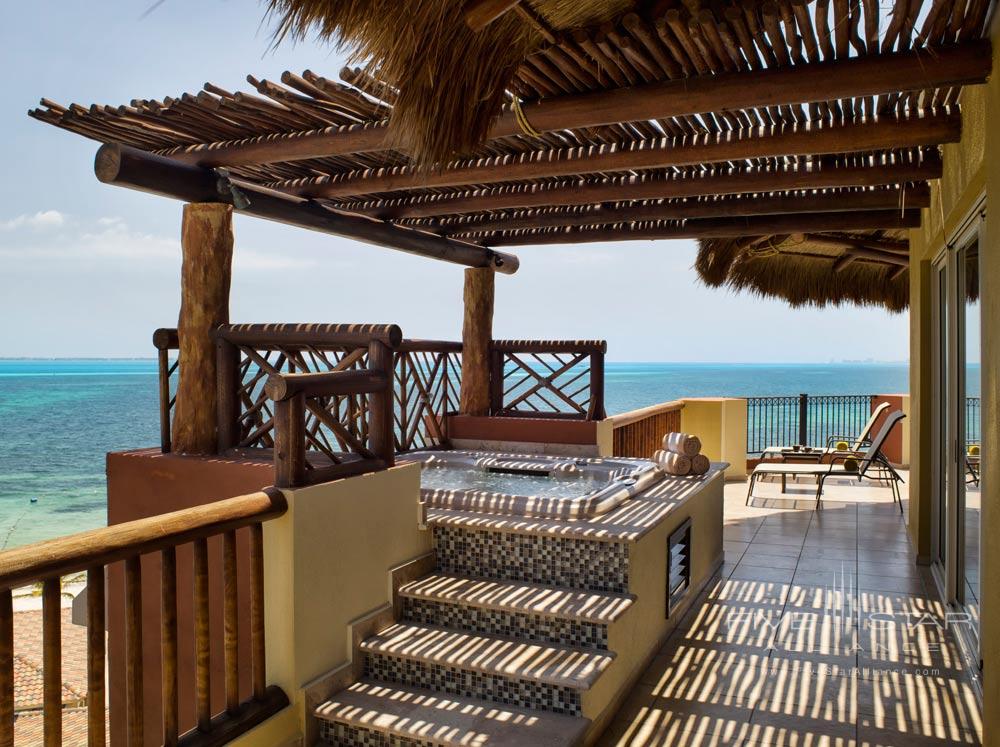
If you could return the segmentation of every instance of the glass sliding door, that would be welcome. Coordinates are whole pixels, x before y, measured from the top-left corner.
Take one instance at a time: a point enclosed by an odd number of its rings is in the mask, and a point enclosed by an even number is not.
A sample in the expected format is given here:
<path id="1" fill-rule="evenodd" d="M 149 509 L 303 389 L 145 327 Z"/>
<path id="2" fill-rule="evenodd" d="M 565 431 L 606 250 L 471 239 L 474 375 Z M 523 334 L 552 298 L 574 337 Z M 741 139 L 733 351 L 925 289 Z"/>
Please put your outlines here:
<path id="1" fill-rule="evenodd" d="M 959 504 L 961 515 L 960 526 L 961 567 L 957 599 L 969 616 L 969 628 L 978 652 L 980 581 L 980 546 L 981 470 L 980 371 L 981 322 L 979 283 L 979 242 L 974 241 L 959 251 L 956 264 L 958 285 L 958 368 L 959 376 L 958 409 L 959 462 L 960 476 L 958 482 Z"/>
<path id="2" fill-rule="evenodd" d="M 990 455 L 982 453 L 980 390 L 981 311 L 979 281 L 980 236 L 977 227 L 972 227 L 934 262 L 932 281 L 933 309 L 933 355 L 934 367 L 932 423 L 933 433 L 932 473 L 933 477 L 931 551 L 933 572 L 942 596 L 955 613 L 954 626 L 971 658 L 979 659 L 981 501 L 983 488 L 981 462 Z"/>
<path id="3" fill-rule="evenodd" d="M 933 569 L 943 596 L 949 600 L 954 599 L 957 583 L 956 566 L 955 508 L 957 501 L 953 476 L 954 444 L 953 409 L 950 405 L 955 379 L 953 374 L 954 352 L 954 300 L 952 291 L 954 256 L 948 251 L 936 261 L 933 267 L 934 325 L 934 408 L 932 414 L 934 441 L 933 459 L 932 554 Z"/>

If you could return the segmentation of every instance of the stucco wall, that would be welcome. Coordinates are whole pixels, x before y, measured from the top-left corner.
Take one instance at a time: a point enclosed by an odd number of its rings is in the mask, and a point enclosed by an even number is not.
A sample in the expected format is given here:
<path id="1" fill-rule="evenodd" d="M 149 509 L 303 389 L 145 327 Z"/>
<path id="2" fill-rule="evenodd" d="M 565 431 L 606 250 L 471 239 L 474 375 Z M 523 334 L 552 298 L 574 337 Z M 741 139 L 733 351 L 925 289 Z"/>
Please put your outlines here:
<path id="1" fill-rule="evenodd" d="M 931 262 L 952 238 L 985 191 L 988 203 L 980 257 L 982 332 L 982 440 L 984 455 L 1000 454 L 1000 412 L 997 394 L 1000 389 L 1000 144 L 996 135 L 1000 128 L 1000 77 L 995 74 L 987 84 L 964 89 L 962 95 L 963 133 L 961 143 L 944 146 L 944 175 L 939 184 L 933 185 L 931 206 L 923 210 L 922 227 L 911 232 L 911 333 L 911 433 L 910 532 L 924 560 L 930 556 L 930 515 L 933 479 L 932 468 L 933 348 Z M 1000 711 L 990 706 L 1000 702 L 1000 586 L 997 582 L 1000 568 L 1000 544 L 986 541 L 981 543 L 981 625 L 984 702 L 984 744 L 1000 744 Z M 1000 507 L 996 488 L 1000 483 L 1000 460 L 984 458 L 981 530 L 984 539 L 1000 534 Z M 994 45 L 994 70 L 1000 62 L 1000 28 L 995 18 L 991 35 Z"/>
<path id="2" fill-rule="evenodd" d="M 747 404 L 744 398 L 691 398 L 683 400 L 684 407 L 681 411 L 681 431 L 698 436 L 702 442 L 702 452 L 713 462 L 727 462 L 731 465 L 725 471 L 726 480 L 746 478 L 747 439 Z"/>
<path id="3" fill-rule="evenodd" d="M 408 464 L 380 472 L 310 487 L 284 491 L 290 508 L 284 516 L 264 525 L 267 665 L 267 683 L 281 686 L 289 697 L 294 720 L 290 721 L 304 734 L 306 713 L 303 688 L 311 681 L 347 662 L 350 656 L 349 627 L 351 621 L 391 601 L 390 569 L 431 551 L 431 534 L 417 529 L 420 465 Z M 241 741 L 244 745 L 273 745 L 278 724 L 264 725 Z M 290 738 L 287 725 L 280 733 Z"/>

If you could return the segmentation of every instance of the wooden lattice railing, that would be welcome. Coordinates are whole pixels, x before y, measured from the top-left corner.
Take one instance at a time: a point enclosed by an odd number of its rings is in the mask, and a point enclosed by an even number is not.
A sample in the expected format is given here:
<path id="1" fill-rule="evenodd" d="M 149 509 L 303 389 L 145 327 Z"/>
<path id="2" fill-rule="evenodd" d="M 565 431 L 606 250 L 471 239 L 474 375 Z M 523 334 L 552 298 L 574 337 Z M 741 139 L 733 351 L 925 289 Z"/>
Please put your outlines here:
<path id="1" fill-rule="evenodd" d="M 107 617 L 105 598 L 109 565 L 124 563 L 125 603 L 118 629 L 125 631 L 125 745 L 143 745 L 162 736 L 163 744 L 191 747 L 225 743 L 246 732 L 286 706 L 289 700 L 278 686 L 267 687 L 265 666 L 263 522 L 281 516 L 288 507 L 281 491 L 271 489 L 175 512 L 67 536 L 0 553 L 0 745 L 14 745 L 14 642 L 12 590 L 40 583 L 43 603 L 43 703 L 44 745 L 54 747 L 63 744 L 62 714 L 61 577 L 86 572 L 88 744 L 106 745 L 105 668 Z M 142 557 L 153 554 L 160 556 L 161 626 L 158 659 L 163 676 L 159 696 L 163 723 L 148 724 L 144 719 L 144 667 L 153 667 L 143 649 L 143 586 Z M 209 539 L 221 537 L 223 552 L 223 636 L 225 706 L 216 712 L 211 703 L 211 664 L 209 652 L 213 631 L 209 610 Z M 181 637 L 195 641 L 194 710 L 198 725 L 181 735 L 179 694 L 179 596 L 193 594 L 193 621 Z M 250 669 L 251 697 L 241 703 L 239 685 L 241 677 L 238 643 L 242 626 L 249 626 L 250 657 L 241 662 Z M 193 589 L 178 589 L 178 551 L 193 556 Z M 248 568 L 237 568 L 237 531 L 248 531 L 250 550 Z M 240 619 L 236 582 L 242 575 L 249 580 L 249 615 Z"/>
<path id="2" fill-rule="evenodd" d="M 491 390 L 491 411 L 492 415 L 531 417 L 555 417 L 594 420 L 604 419 L 604 360 L 607 344 L 603 340 L 559 341 L 499 340 L 492 343 L 490 386 Z"/>
<path id="3" fill-rule="evenodd" d="M 396 451 L 400 453 L 443 446 L 447 441 L 445 422 L 446 415 L 459 411 L 462 364 L 462 344 L 458 342 L 419 340 L 404 340 L 396 352 L 394 370 L 394 434 Z"/>
<path id="4" fill-rule="evenodd" d="M 666 433 L 680 431 L 681 427 L 681 411 L 684 406 L 683 401 L 672 401 L 612 416 L 613 456 L 619 456 L 649 459 L 657 449 L 661 448 L 663 437 Z"/>

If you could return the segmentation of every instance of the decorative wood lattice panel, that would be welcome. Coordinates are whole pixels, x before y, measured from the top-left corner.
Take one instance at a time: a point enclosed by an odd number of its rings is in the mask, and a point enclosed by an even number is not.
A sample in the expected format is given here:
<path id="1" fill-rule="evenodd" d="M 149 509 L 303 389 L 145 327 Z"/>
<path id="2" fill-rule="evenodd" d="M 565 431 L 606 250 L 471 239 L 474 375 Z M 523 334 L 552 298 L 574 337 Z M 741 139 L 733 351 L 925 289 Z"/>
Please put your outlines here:
<path id="1" fill-rule="evenodd" d="M 394 410 L 394 433 L 397 453 L 441 446 L 446 442 L 445 415 L 458 411 L 461 381 L 461 346 L 456 344 L 452 350 L 436 350 L 420 349 L 404 342 L 404 349 L 398 352 L 395 359 Z"/>

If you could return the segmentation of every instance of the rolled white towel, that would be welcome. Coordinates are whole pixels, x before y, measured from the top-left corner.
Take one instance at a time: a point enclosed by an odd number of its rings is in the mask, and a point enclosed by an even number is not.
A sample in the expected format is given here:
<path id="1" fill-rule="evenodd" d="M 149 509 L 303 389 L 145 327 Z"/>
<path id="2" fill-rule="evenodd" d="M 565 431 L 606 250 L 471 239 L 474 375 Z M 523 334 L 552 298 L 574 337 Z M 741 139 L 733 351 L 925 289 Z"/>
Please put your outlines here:
<path id="1" fill-rule="evenodd" d="M 702 454 L 698 454 L 691 458 L 691 470 L 690 474 L 695 475 L 705 475 L 709 470 L 711 465 L 708 457 Z"/>
<path id="2" fill-rule="evenodd" d="M 685 456 L 692 457 L 700 453 L 701 447 L 701 442 L 699 438 L 689 434 L 672 432 L 665 435 L 663 439 L 662 446 L 664 450 Z"/>
<path id="3" fill-rule="evenodd" d="M 692 462 L 692 458 L 674 452 L 659 450 L 654 453 L 652 460 L 660 470 L 669 474 L 679 476 L 687 475 L 691 472 Z"/>

